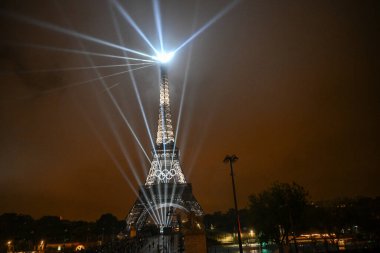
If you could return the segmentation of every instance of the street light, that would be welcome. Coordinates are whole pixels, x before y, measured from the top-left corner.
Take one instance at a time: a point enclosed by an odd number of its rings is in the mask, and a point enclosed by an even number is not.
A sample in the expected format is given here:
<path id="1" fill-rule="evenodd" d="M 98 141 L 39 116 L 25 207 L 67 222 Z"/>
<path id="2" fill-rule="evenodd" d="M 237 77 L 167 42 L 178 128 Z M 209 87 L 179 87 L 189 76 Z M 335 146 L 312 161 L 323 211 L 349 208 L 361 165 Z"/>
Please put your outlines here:
<path id="1" fill-rule="evenodd" d="M 239 249 L 240 253 L 243 253 L 241 235 L 241 229 L 239 216 L 237 202 L 235 186 L 233 168 L 233 163 L 239 158 L 235 155 L 226 155 L 226 156 L 223 161 L 225 163 L 229 163 L 230 165 L 230 172 L 232 179 L 232 184 L 234 201 L 235 211 L 237 227 L 238 227 L 238 237 Z"/>
<path id="2" fill-rule="evenodd" d="M 14 251 L 13 248 L 12 241 L 11 240 L 7 242 L 7 252 L 10 253 Z"/>
<path id="3" fill-rule="evenodd" d="M 249 233 L 250 236 L 252 240 L 251 243 L 253 243 L 254 235 L 254 231 L 252 228 Z M 248 241 L 249 241 L 249 240 L 248 239 Z"/>

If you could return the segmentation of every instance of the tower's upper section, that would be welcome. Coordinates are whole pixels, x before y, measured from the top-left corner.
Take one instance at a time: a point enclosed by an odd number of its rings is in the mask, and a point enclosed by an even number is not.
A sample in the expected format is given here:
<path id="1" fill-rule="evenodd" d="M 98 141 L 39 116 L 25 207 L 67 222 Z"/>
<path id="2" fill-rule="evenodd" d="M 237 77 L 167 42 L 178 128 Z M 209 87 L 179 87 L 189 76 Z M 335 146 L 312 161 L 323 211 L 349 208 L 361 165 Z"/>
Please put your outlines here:
<path id="1" fill-rule="evenodd" d="M 169 91 L 168 82 L 168 78 L 166 65 L 162 64 L 160 66 L 161 75 L 160 73 L 160 99 L 159 116 L 158 125 L 157 136 L 156 143 L 158 147 L 164 144 L 174 144 L 174 136 L 170 108 Z"/>
<path id="2" fill-rule="evenodd" d="M 170 110 L 169 93 L 168 78 L 166 66 L 162 64 L 160 67 L 160 100 L 159 115 L 156 146 L 153 152 L 153 157 L 150 170 L 146 180 L 145 185 L 151 185 L 165 183 L 185 184 L 186 181 L 179 162 L 179 151 L 174 142 L 175 142 L 172 123 Z"/>

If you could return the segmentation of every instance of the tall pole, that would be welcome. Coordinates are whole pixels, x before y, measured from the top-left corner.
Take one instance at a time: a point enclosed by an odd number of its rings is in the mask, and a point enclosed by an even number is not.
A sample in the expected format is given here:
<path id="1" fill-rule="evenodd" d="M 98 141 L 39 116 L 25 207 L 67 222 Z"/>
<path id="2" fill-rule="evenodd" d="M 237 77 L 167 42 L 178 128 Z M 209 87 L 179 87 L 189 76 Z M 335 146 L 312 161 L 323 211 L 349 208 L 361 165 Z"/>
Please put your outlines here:
<path id="1" fill-rule="evenodd" d="M 233 168 L 233 163 L 239 158 L 235 155 L 226 155 L 224 162 L 227 163 L 229 162 L 230 166 L 230 172 L 232 180 L 232 184 L 234 201 L 235 210 L 237 229 L 238 227 L 238 237 L 239 249 L 240 253 L 243 253 L 241 235 L 241 231 L 240 220 L 238 210 L 236 193 L 234 177 Z"/>

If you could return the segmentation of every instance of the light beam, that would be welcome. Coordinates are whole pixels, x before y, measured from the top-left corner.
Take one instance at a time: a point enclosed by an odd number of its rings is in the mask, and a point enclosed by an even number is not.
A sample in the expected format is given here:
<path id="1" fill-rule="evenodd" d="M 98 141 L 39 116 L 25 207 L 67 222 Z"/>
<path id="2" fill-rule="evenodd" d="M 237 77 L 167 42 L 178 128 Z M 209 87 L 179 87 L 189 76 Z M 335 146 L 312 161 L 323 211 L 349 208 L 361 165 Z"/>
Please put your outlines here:
<path id="1" fill-rule="evenodd" d="M 137 87 L 137 85 L 136 81 L 132 72 L 130 72 L 130 78 L 132 82 L 133 87 L 138 101 L 141 113 L 143 117 L 145 126 L 150 139 L 151 144 L 155 154 L 156 154 L 155 146 L 154 144 L 152 135 L 150 131 L 145 112 L 141 99 L 139 91 Z M 119 40 L 119 42 L 122 46 L 124 43 L 123 38 L 122 38 L 120 29 L 119 24 L 118 24 L 112 8 L 110 9 L 112 16 L 112 20 L 115 27 L 116 32 Z M 125 51 L 123 55 L 127 56 Z M 129 65 L 128 68 L 129 69 L 130 69 Z"/>
<path id="2" fill-rule="evenodd" d="M 149 41 L 145 35 L 137 25 L 128 13 L 120 4 L 117 0 L 112 0 L 112 2 L 117 9 L 128 22 L 135 30 L 144 40 L 153 50 L 156 54 L 158 52 L 154 47 L 150 41 Z"/>
<path id="3" fill-rule="evenodd" d="M 74 49 L 66 48 L 62 48 L 43 45 L 32 44 L 28 44 L 16 42 L 8 42 L 5 44 L 9 44 L 22 47 L 27 47 L 45 50 L 61 52 L 78 54 L 95 56 L 104 57 L 110 58 L 127 60 L 138 61 L 153 63 L 156 62 L 153 60 L 142 59 L 129 57 L 115 55 L 100 53 L 88 51 Z"/>
<path id="4" fill-rule="evenodd" d="M 94 81 L 100 80 L 106 78 L 115 76 L 119 75 L 133 71 L 153 66 L 153 64 L 151 64 L 146 66 L 145 66 L 128 70 L 115 73 L 108 75 L 103 76 L 99 76 L 96 78 L 95 78 L 88 80 L 74 83 L 60 87 L 55 88 L 43 91 L 42 93 L 49 93 L 60 90 L 64 89 L 78 86 L 83 84 L 90 83 Z"/>
<path id="5" fill-rule="evenodd" d="M 21 21 L 37 26 L 43 28 L 56 32 L 71 36 L 103 45 L 118 49 L 124 51 L 125 51 L 146 57 L 151 58 L 152 56 L 135 50 L 120 46 L 104 40 L 93 37 L 89 35 L 84 34 L 61 27 L 47 22 L 43 22 L 29 17 L 24 16 L 14 13 L 6 12 L 2 11 L 0 13 L 4 15 L 15 19 Z"/>
<path id="6" fill-rule="evenodd" d="M 137 63 L 135 64 L 125 64 L 105 65 L 98 65 L 91 67 L 69 67 L 65 68 L 47 69 L 39 69 L 31 70 L 19 71 L 15 70 L 16 73 L 21 74 L 38 73 L 49 72 L 53 72 L 72 71 L 87 70 L 97 68 L 97 69 L 106 68 L 124 67 L 129 66 L 138 66 L 145 65 L 143 66 L 152 65 L 151 63 Z M 8 74 L 5 72 L 0 72 L 0 74 Z"/>
<path id="7" fill-rule="evenodd" d="M 214 23 L 222 17 L 229 11 L 238 3 L 241 1 L 239 0 L 235 0 L 229 4 L 219 12 L 205 24 L 197 31 L 193 34 L 174 51 L 175 52 L 179 51 L 181 49 L 189 43 L 195 38 L 198 36 L 208 28 Z"/>
<path id="8" fill-rule="evenodd" d="M 161 20 L 160 7 L 159 0 L 152 0 L 153 4 L 154 15 L 155 19 L 156 26 L 159 39 L 161 51 L 165 50 L 164 49 L 163 41 L 162 30 Z"/>

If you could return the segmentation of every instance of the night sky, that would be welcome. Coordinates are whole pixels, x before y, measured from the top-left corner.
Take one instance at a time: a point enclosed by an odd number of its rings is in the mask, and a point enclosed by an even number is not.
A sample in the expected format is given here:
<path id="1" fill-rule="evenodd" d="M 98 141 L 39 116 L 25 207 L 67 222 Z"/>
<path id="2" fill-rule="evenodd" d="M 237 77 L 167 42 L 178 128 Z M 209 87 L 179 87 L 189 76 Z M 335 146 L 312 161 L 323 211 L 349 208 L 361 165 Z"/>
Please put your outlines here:
<path id="1" fill-rule="evenodd" d="M 249 195 L 260 192 L 275 182 L 297 182 L 305 187 L 314 201 L 345 196 L 380 196 L 380 78 L 379 57 L 380 1 L 267 1 L 243 0 L 177 53 L 169 68 L 170 96 L 175 128 L 179 124 L 177 144 L 181 151 L 182 168 L 199 202 L 206 212 L 224 211 L 233 206 L 229 167 L 222 162 L 226 154 L 236 154 L 240 159 L 235 165 L 239 207 L 247 206 Z M 120 50 L 57 32 L 31 24 L 31 19 L 62 27 L 152 55 L 153 51 L 112 5 L 106 1 L 75 0 L 65 1 L 10 1 L 1 1 L 0 26 L 0 212 L 15 212 L 29 214 L 37 218 L 43 215 L 60 215 L 68 219 L 94 220 L 104 213 L 111 212 L 121 218 L 125 217 L 136 198 L 126 179 L 137 189 L 138 184 L 133 171 L 143 183 L 150 165 L 100 81 L 82 82 L 98 78 L 95 69 L 74 70 L 69 68 L 125 64 L 126 60 L 58 51 L 52 48 L 71 49 L 123 56 Z M 161 1 L 161 15 L 165 48 L 173 50 L 231 2 L 222 0 L 182 1 Z M 103 79 L 149 156 L 151 148 L 149 136 L 129 72 Z M 159 97 L 158 69 L 157 65 L 133 71 L 149 130 L 153 138 L 156 134 Z M 153 45 L 159 47 L 151 0 L 120 1 Z M 102 76 L 124 71 L 126 67 L 98 68 Z M 182 93 L 184 96 L 181 116 L 178 124 Z M 120 43 L 115 22 L 119 26 L 122 39 Z"/>

